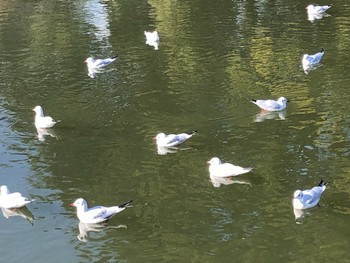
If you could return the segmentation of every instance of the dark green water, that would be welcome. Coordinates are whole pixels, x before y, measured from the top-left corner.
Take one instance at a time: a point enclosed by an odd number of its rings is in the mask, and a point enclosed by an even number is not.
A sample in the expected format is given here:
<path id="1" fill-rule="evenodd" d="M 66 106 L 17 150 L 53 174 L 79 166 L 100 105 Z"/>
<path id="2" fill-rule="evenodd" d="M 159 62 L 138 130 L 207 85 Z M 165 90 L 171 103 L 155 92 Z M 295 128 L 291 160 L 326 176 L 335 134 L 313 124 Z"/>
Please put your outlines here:
<path id="1" fill-rule="evenodd" d="M 154 1 L 33 1 L 5 0 L 0 5 L 0 183 L 35 200 L 26 211 L 33 219 L 33 224 L 20 217 L 0 218 L 0 244 L 1 262 L 318 262 L 349 262 L 350 226 L 349 176 L 350 114 L 349 106 L 350 2 L 340 0 L 327 12 L 332 15 L 312 23 L 306 19 L 306 1 Z M 67 206 L 79 197 L 84 197 L 90 205 L 114 205 L 133 198 L 134 205 L 110 220 L 108 227 L 89 232 L 84 242 L 78 239 L 79 229 L 75 211 Z M 255 167 L 254 171 L 239 178 L 249 184 L 222 185 L 216 189 L 210 182 L 207 161 L 214 156 L 239 165 Z M 321 207 L 307 211 L 301 221 L 296 224 L 291 203 L 293 190 L 310 188 L 322 178 L 329 184 L 321 199 Z M 177 153 L 159 155 L 152 139 L 159 131 L 169 133 L 195 130 L 200 132 L 183 145 Z M 284 118 L 277 115 L 262 116 L 249 99 L 276 98 L 284 96 L 290 100 Z M 42 105 L 46 114 L 62 121 L 53 128 L 54 137 L 46 136 L 44 141 L 37 138 L 32 107 Z M 84 61 L 88 56 L 107 57 L 117 53 L 120 57 L 102 74 L 90 79 Z M 303 53 L 316 53 L 322 46 L 326 50 L 320 67 L 306 75 L 300 65 Z M 160 37 L 159 51 L 145 44 L 144 30 L 158 30 Z"/>

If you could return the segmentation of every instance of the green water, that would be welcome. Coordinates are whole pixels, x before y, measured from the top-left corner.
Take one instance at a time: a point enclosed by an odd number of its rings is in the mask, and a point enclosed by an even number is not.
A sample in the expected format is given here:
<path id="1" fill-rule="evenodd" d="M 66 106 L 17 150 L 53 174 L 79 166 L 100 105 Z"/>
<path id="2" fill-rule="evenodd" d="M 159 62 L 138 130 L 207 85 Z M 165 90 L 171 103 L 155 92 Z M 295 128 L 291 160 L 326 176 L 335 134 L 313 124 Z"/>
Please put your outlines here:
<path id="1" fill-rule="evenodd" d="M 313 22 L 308 21 L 305 8 L 310 2 L 266 1 L 96 1 L 7 1 L 0 2 L 0 183 L 35 200 L 24 212 L 31 220 L 17 216 L 0 218 L 0 244 L 1 262 L 308 262 L 350 262 L 348 255 L 350 237 L 349 164 L 350 125 L 349 92 L 350 4 L 344 0 L 338 0 L 328 12 L 332 16 Z M 112 219 L 107 227 L 81 234 L 75 210 L 67 206 L 79 197 L 84 197 L 90 205 L 114 205 L 133 199 L 133 205 Z M 214 187 L 209 179 L 207 161 L 214 156 L 220 157 L 223 161 L 254 168 L 253 172 L 243 175 L 237 179 L 246 183 Z M 319 207 L 309 210 L 296 223 L 291 203 L 294 190 L 311 188 L 322 178 L 329 184 L 321 199 Z M 152 139 L 158 132 L 175 133 L 196 130 L 200 131 L 174 153 L 159 155 Z M 248 99 L 276 98 L 284 96 L 290 100 L 283 118 L 277 114 L 265 116 Z M 53 134 L 38 140 L 32 107 L 42 104 L 44 113 L 62 121 L 52 129 Z M 84 60 L 89 56 L 107 57 L 116 54 L 120 57 L 103 73 L 90 79 Z M 306 75 L 300 65 L 303 53 L 315 53 L 322 47 L 326 50 L 319 68 Z M 160 37 L 159 51 L 145 44 L 144 30 L 158 30 Z"/>

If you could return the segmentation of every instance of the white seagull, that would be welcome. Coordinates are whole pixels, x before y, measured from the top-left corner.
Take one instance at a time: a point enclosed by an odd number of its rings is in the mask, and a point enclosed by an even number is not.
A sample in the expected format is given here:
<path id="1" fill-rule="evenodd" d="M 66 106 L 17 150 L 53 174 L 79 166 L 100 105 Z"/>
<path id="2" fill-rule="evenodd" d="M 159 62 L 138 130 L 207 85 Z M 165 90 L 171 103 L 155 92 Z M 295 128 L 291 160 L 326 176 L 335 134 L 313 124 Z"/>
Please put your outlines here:
<path id="1" fill-rule="evenodd" d="M 80 221 L 84 223 L 90 224 L 94 224 L 104 222 L 106 221 L 118 213 L 124 210 L 132 201 L 132 200 L 117 206 L 107 207 L 101 206 L 97 206 L 90 208 L 88 208 L 87 203 L 83 198 L 79 198 L 73 203 L 68 206 L 73 206 L 77 208 L 77 215 Z"/>
<path id="2" fill-rule="evenodd" d="M 43 110 L 41 106 L 37 106 L 32 110 L 36 113 L 35 118 L 35 127 L 38 129 L 44 129 L 53 127 L 59 121 L 55 121 L 54 119 L 49 116 L 44 116 L 44 114 Z"/>
<path id="3" fill-rule="evenodd" d="M 10 193 L 10 191 L 6 185 L 2 185 L 0 188 L 0 207 L 8 209 L 20 208 L 24 206 L 25 206 L 33 201 L 35 201 L 22 196 L 21 193 L 18 192 Z"/>
<path id="4" fill-rule="evenodd" d="M 317 205 L 320 199 L 321 195 L 326 188 L 326 183 L 321 179 L 320 183 L 316 186 L 311 189 L 305 190 L 296 190 L 294 193 L 292 202 L 294 209 L 306 209 L 311 208 Z"/>
<path id="5" fill-rule="evenodd" d="M 156 141 L 158 147 L 173 147 L 178 145 L 182 143 L 193 136 L 195 134 L 199 131 L 196 130 L 189 133 L 171 134 L 160 133 L 155 137 L 154 138 Z"/>
<path id="6" fill-rule="evenodd" d="M 318 6 L 313 5 L 309 5 L 305 8 L 307 9 L 307 13 L 310 15 L 316 16 L 317 15 L 321 15 L 325 13 L 330 7 L 331 9 L 331 5 Z"/>
<path id="7" fill-rule="evenodd" d="M 159 40 L 159 36 L 157 31 L 150 32 L 146 31 L 144 31 L 144 35 L 146 36 L 146 44 L 147 44 L 154 47 L 155 50 L 158 50 Z"/>
<path id="8" fill-rule="evenodd" d="M 322 49 L 317 53 L 313 55 L 304 54 L 302 60 L 302 65 L 305 72 L 306 72 L 311 68 L 315 66 L 319 63 L 322 58 L 324 54 L 324 48 L 320 48 Z"/>
<path id="9" fill-rule="evenodd" d="M 87 67 L 90 69 L 95 69 L 99 70 L 104 68 L 110 64 L 117 59 L 118 56 L 117 55 L 109 58 L 103 59 L 95 59 L 91 57 L 87 58 L 85 61 L 86 64 L 87 62 Z"/>
<path id="10" fill-rule="evenodd" d="M 269 99 L 265 100 L 259 100 L 251 99 L 251 102 L 255 104 L 263 110 L 268 111 L 281 111 L 285 109 L 288 101 L 285 97 L 279 97 L 277 101 Z"/>
<path id="11" fill-rule="evenodd" d="M 245 168 L 228 163 L 222 163 L 220 159 L 217 157 L 215 157 L 208 161 L 209 165 L 210 163 L 209 170 L 210 176 L 219 177 L 229 177 L 236 176 L 242 174 L 244 174 L 250 172 L 253 168 L 249 167 Z"/>

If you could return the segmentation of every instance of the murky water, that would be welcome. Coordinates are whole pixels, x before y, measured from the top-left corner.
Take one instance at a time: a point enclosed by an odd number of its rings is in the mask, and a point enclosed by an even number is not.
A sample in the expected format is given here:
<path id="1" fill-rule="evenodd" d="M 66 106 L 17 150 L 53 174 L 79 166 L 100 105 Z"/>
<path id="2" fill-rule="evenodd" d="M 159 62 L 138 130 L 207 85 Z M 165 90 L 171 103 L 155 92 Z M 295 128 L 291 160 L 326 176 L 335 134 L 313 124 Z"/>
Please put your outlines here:
<path id="1" fill-rule="evenodd" d="M 262 1 L 78 1 L 2 1 L 0 5 L 0 168 L 0 183 L 37 201 L 20 210 L 23 216 L 0 217 L 0 253 L 3 262 L 230 262 L 293 262 L 300 261 L 347 262 L 350 237 L 349 217 L 350 207 L 348 183 L 349 179 L 350 111 L 348 106 L 349 90 L 350 4 L 344 0 L 337 1 L 328 12 L 331 16 L 312 22 L 308 21 L 305 8 L 310 2 Z M 133 198 L 133 205 L 112 219 L 107 227 L 89 229 L 79 223 L 74 210 L 67 206 L 79 197 L 84 197 L 90 205 L 114 205 Z M 236 179 L 248 183 L 215 186 L 209 180 L 207 161 L 214 156 L 239 165 L 255 167 L 254 171 Z M 291 201 L 293 190 L 310 188 L 322 178 L 329 183 L 318 207 L 307 211 L 299 222 L 295 221 Z M 159 155 L 152 139 L 160 131 L 168 133 L 196 130 L 200 130 L 175 153 Z M 38 135 L 34 126 L 34 113 L 30 110 L 36 105 L 42 105 L 45 113 L 62 121 L 52 129 L 51 135 Z M 286 96 L 290 101 L 284 113 L 264 115 L 248 99 L 276 98 Z M 90 78 L 84 61 L 88 56 L 107 57 L 116 54 L 120 57 L 105 72 Z M 300 59 L 304 53 L 316 53 L 322 46 L 326 51 L 319 68 L 305 75 Z M 159 31 L 160 42 L 158 51 L 145 44 L 144 30 Z"/>

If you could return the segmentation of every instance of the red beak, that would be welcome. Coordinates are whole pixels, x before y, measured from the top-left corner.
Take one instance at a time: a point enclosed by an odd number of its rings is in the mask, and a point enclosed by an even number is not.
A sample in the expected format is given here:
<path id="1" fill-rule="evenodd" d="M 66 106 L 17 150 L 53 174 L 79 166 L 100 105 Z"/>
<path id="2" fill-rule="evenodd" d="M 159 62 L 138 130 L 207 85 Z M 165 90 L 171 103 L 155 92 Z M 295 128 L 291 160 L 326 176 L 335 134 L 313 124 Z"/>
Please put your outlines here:
<path id="1" fill-rule="evenodd" d="M 67 205 L 69 206 L 74 206 L 72 207 L 76 206 L 72 203 L 72 204 Z"/>

